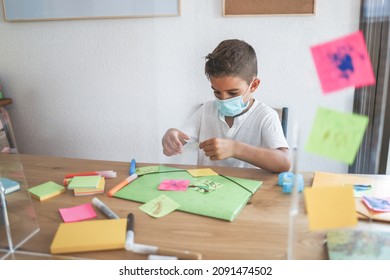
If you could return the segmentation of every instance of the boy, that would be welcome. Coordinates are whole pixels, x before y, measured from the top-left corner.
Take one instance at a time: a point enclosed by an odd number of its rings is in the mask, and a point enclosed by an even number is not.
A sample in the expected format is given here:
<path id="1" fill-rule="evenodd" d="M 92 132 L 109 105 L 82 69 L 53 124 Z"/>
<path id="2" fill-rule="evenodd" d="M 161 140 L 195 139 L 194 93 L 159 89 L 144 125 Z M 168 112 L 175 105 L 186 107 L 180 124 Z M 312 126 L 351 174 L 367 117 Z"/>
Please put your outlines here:
<path id="1" fill-rule="evenodd" d="M 275 110 L 251 97 L 261 82 L 257 76 L 257 60 L 255 51 L 249 44 L 240 40 L 224 40 L 212 52 L 206 56 L 205 73 L 209 80 L 216 99 L 203 104 L 181 129 L 169 128 L 162 139 L 163 151 L 165 155 L 170 156 L 182 153 L 182 148 L 188 141 L 195 142 L 200 141 L 198 155 L 198 165 L 209 165 L 243 167 L 257 167 L 274 172 L 281 172 L 290 170 L 290 161 L 288 144 L 283 134 L 280 120 Z"/>

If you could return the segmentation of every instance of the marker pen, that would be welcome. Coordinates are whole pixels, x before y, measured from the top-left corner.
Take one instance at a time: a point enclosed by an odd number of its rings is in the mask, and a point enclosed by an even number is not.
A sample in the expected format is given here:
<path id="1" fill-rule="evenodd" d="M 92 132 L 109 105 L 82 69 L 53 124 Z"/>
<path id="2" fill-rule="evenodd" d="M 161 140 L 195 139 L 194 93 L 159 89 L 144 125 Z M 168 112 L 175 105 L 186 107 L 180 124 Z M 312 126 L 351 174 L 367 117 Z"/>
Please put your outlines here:
<path id="1" fill-rule="evenodd" d="M 136 173 L 134 173 L 121 182 L 113 188 L 107 193 L 108 196 L 112 196 L 118 191 L 133 181 L 138 177 Z"/>
<path id="2" fill-rule="evenodd" d="M 83 172 L 66 174 L 65 177 L 66 178 L 72 178 L 76 176 L 88 176 L 99 175 L 106 178 L 113 178 L 117 177 L 117 173 L 112 170 L 105 170 L 103 171 L 97 171 Z"/>
<path id="3" fill-rule="evenodd" d="M 171 256 L 173 256 L 179 259 L 186 260 L 199 260 L 203 259 L 201 254 L 197 252 L 193 252 L 185 250 L 179 250 L 166 248 L 162 248 L 155 246 L 145 244 L 135 243 L 134 243 L 132 247 L 132 251 L 136 253 L 146 254 L 150 255 Z"/>
<path id="4" fill-rule="evenodd" d="M 119 219 L 119 216 L 116 214 L 101 201 L 97 198 L 95 196 L 92 200 L 93 205 L 95 206 L 107 216 L 108 218 L 113 219 Z"/>
<path id="5" fill-rule="evenodd" d="M 148 258 L 148 260 L 178 260 L 178 258 L 174 256 L 170 256 L 156 255 L 149 255 Z"/>
<path id="6" fill-rule="evenodd" d="M 126 231 L 127 229 L 125 245 L 125 249 L 129 251 L 133 249 L 132 248 L 134 244 L 134 215 L 131 213 L 129 213 L 127 217 L 127 226 Z"/>

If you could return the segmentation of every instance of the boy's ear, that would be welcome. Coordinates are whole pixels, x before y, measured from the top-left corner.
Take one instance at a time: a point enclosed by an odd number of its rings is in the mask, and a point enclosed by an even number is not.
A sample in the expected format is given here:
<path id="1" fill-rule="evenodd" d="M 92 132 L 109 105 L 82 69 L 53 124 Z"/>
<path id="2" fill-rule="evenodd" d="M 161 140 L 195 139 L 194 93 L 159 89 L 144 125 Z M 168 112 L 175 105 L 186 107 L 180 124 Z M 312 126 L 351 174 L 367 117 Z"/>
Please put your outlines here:
<path id="1" fill-rule="evenodd" d="M 252 83 L 251 87 L 251 91 L 253 92 L 257 89 L 260 84 L 260 82 L 261 82 L 259 78 L 255 78 Z"/>

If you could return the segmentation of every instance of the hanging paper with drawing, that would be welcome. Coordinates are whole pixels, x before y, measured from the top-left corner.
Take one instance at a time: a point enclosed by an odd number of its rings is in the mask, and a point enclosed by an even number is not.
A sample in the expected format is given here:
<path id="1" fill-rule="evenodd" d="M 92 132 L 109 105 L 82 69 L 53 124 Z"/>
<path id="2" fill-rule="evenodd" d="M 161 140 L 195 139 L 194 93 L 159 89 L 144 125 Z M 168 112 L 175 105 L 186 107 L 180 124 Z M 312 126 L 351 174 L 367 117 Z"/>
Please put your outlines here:
<path id="1" fill-rule="evenodd" d="M 311 51 L 320 81 L 323 93 L 326 94 L 348 87 L 361 87 L 375 84 L 375 77 L 373 72 L 371 62 L 367 50 L 365 41 L 362 32 L 358 31 L 344 37 L 325 43 L 311 47 Z"/>

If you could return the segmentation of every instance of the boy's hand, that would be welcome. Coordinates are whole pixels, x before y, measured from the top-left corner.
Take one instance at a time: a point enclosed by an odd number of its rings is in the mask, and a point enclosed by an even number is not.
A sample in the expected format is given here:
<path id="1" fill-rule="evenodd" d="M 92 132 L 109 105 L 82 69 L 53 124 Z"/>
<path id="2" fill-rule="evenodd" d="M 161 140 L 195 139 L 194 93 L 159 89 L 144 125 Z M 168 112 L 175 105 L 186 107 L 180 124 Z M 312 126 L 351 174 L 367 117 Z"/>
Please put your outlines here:
<path id="1" fill-rule="evenodd" d="M 206 156 L 207 156 L 212 160 L 222 160 L 234 156 L 235 150 L 235 141 L 229 139 L 217 138 L 212 138 L 210 139 L 203 141 L 205 142 L 200 143 L 199 148 L 204 150 Z"/>
<path id="2" fill-rule="evenodd" d="M 162 140 L 163 149 L 163 153 L 167 156 L 177 155 L 182 153 L 182 148 L 185 143 L 189 140 L 190 140 L 190 137 L 186 135 L 186 134 L 179 130 L 174 128 L 169 128 L 163 137 Z"/>

